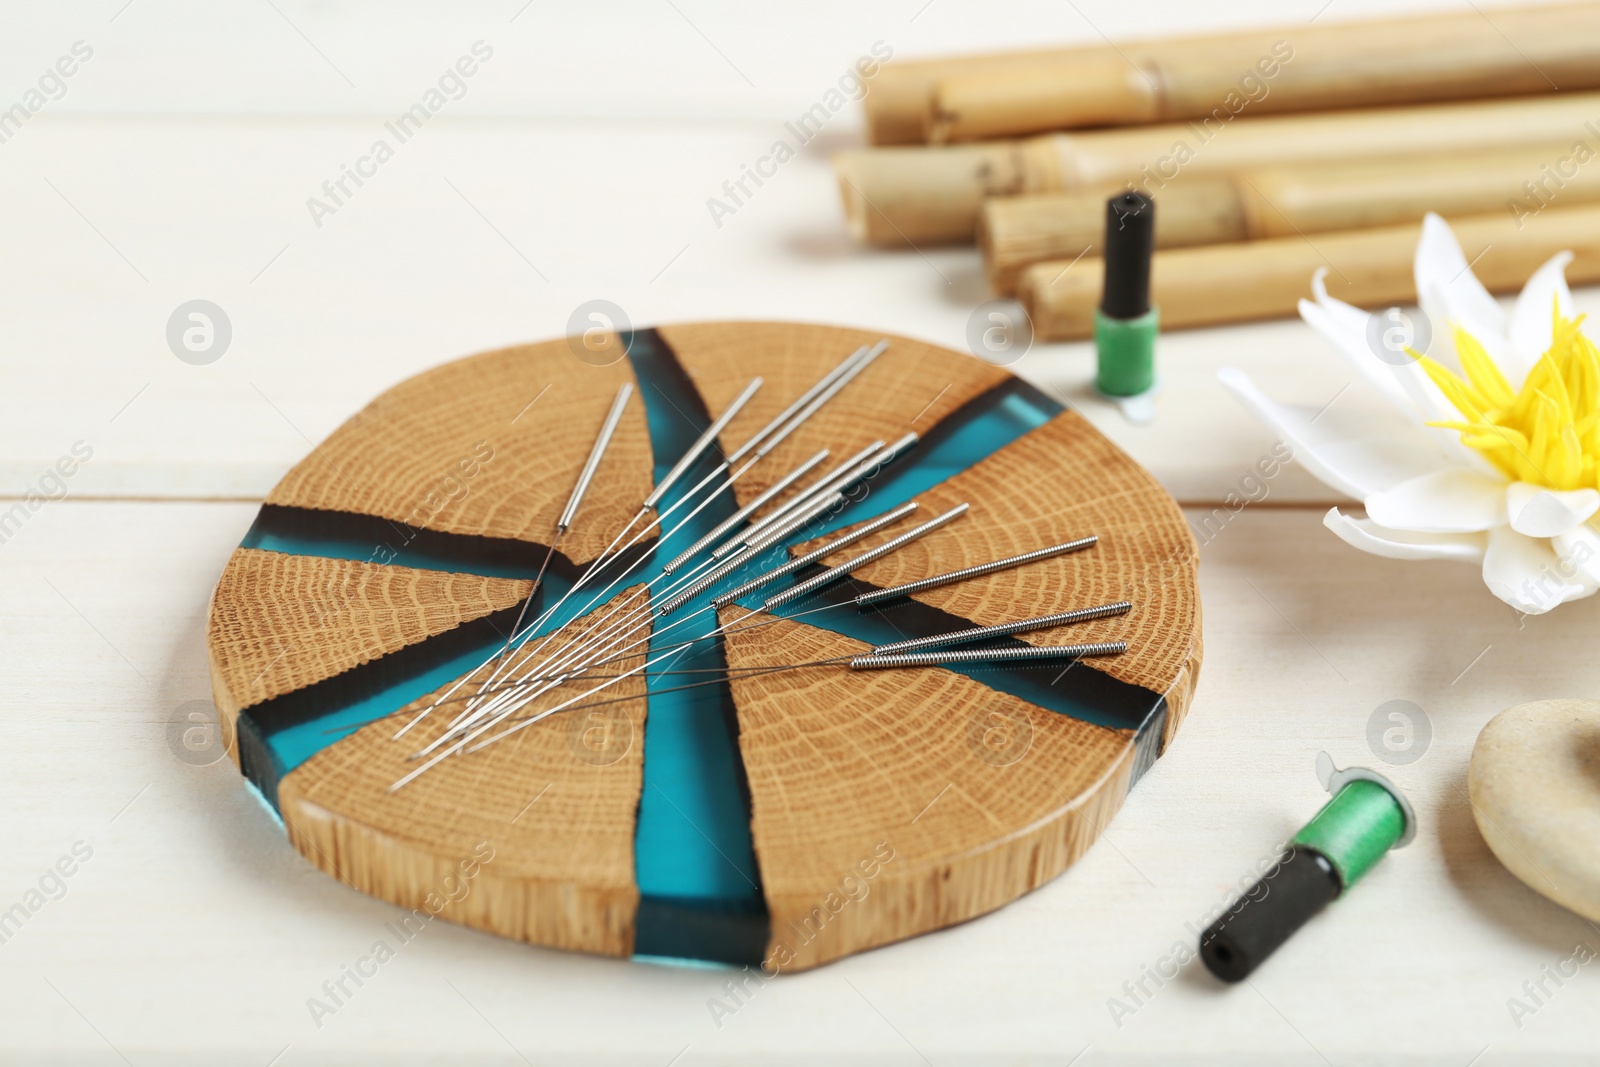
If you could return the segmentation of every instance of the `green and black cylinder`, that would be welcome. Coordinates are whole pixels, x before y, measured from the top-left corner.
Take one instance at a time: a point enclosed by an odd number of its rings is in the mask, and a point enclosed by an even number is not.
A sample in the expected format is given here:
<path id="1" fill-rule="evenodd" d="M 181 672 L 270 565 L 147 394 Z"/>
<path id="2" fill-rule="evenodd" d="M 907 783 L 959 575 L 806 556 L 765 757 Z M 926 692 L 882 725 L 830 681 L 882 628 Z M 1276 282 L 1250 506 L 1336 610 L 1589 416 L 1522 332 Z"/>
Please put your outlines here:
<path id="1" fill-rule="evenodd" d="M 1362 770 L 1347 770 L 1338 774 L 1331 799 L 1293 838 L 1276 864 L 1204 932 L 1199 945 L 1200 955 L 1210 971 L 1225 982 L 1242 981 L 1304 924 L 1363 877 L 1390 849 L 1409 841 L 1415 820 L 1405 796 L 1378 774 Z"/>
<path id="2" fill-rule="evenodd" d="M 1155 384 L 1154 352 L 1160 313 L 1150 302 L 1151 265 L 1154 247 L 1154 200 L 1131 190 L 1107 200 L 1105 239 L 1103 243 L 1104 279 L 1101 302 L 1095 313 L 1095 337 L 1097 352 L 1097 388 L 1104 394 L 1116 397 L 1135 396 L 1149 391 Z"/>

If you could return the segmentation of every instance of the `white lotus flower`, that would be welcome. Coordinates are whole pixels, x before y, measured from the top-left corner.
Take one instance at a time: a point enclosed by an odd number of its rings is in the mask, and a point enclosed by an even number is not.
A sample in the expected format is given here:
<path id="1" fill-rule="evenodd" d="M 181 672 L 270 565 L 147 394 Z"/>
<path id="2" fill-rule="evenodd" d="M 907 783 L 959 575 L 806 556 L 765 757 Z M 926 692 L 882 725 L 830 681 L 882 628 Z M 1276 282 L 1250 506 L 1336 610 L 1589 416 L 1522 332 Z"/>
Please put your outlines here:
<path id="1" fill-rule="evenodd" d="M 1296 458 L 1323 482 L 1364 502 L 1366 519 L 1331 508 L 1323 523 L 1350 545 L 1377 555 L 1406 560 L 1452 560 L 1480 563 L 1484 582 L 1495 595 L 1522 613 L 1536 614 L 1600 590 L 1600 351 L 1581 330 L 1563 273 L 1572 253 L 1559 253 L 1531 276 L 1508 317 L 1473 274 L 1447 223 L 1431 213 L 1424 220 L 1414 266 L 1420 307 L 1434 328 L 1433 359 L 1406 348 L 1409 358 L 1369 340 L 1375 316 L 1328 296 L 1321 270 L 1312 281 L 1316 301 L 1300 301 L 1301 317 L 1326 338 L 1351 371 L 1390 403 L 1382 416 L 1343 414 L 1336 404 L 1324 412 L 1274 402 L 1237 369 L 1223 369 L 1218 377 L 1248 408 L 1293 447 Z"/>

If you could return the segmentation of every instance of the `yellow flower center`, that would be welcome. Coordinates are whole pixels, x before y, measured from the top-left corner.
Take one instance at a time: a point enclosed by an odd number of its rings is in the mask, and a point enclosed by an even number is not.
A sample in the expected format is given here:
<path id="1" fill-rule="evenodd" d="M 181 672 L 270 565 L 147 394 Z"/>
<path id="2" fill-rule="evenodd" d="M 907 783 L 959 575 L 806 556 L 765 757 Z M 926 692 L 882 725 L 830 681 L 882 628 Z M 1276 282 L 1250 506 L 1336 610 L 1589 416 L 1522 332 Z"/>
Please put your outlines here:
<path id="1" fill-rule="evenodd" d="M 1458 430 L 1463 441 L 1510 478 L 1562 491 L 1600 485 L 1600 350 L 1580 329 L 1584 316 L 1570 319 L 1561 315 L 1558 302 L 1553 311 L 1553 341 L 1516 393 L 1480 343 L 1458 325 L 1452 333 L 1466 379 L 1417 352 L 1411 353 L 1463 417 L 1463 421 L 1437 421 L 1428 424 Z"/>

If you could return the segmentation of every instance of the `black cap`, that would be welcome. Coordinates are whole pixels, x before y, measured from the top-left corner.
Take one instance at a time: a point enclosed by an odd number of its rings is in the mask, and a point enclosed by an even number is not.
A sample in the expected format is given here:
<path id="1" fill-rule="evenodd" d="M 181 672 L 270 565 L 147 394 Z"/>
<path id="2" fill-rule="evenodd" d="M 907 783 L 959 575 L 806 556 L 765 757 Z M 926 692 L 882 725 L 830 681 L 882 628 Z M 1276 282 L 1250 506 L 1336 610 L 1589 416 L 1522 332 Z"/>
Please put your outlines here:
<path id="1" fill-rule="evenodd" d="M 1133 190 L 1107 200 L 1106 229 L 1103 252 L 1105 272 L 1101 310 L 1107 317 L 1120 320 L 1138 319 L 1149 311 L 1150 270 L 1154 241 L 1154 201 L 1148 197 Z"/>
<path id="2" fill-rule="evenodd" d="M 1199 947 L 1201 958 L 1215 976 L 1227 982 L 1241 982 L 1296 931 L 1342 892 L 1342 880 L 1328 859 L 1316 851 L 1299 845 L 1289 848 L 1274 867 L 1203 933 Z"/>

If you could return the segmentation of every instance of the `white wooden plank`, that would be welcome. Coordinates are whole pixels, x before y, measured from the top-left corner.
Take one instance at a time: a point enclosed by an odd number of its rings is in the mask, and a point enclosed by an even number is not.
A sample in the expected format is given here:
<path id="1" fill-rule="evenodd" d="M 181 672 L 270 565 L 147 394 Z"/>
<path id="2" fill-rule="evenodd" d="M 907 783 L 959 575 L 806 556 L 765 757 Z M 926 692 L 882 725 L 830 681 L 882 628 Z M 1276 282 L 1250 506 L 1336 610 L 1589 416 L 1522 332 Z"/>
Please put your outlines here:
<path id="1" fill-rule="evenodd" d="M 706 1008 L 729 974 L 625 964 L 539 950 L 450 926 L 427 930 L 318 1030 L 304 1001 L 384 935 L 397 910 L 343 888 L 300 861 L 227 763 L 197 769 L 174 759 L 165 740 L 173 708 L 207 694 L 201 633 L 208 587 L 253 514 L 250 505 L 62 502 L 46 506 L 0 552 L 5 645 L 0 906 L 10 907 L 79 839 L 95 854 L 0 952 L 0 1057 L 9 1062 L 118 1063 L 187 1064 L 281 1063 L 598 1062 L 657 1064 L 707 1062 L 1071 1062 L 1169 1062 L 1181 1054 L 1205 1063 L 1440 1062 L 1545 1062 L 1589 1048 L 1600 986 L 1580 975 L 1517 1027 L 1506 1001 L 1595 935 L 1590 926 L 1523 887 L 1495 862 L 1477 835 L 1462 793 L 1466 759 L 1477 730 L 1498 709 L 1523 700 L 1588 693 L 1600 601 L 1581 602 L 1523 624 L 1484 591 L 1469 567 L 1377 561 L 1336 542 L 1312 510 L 1247 508 L 1201 550 L 1207 655 L 1190 721 L 1097 846 L 1065 876 L 995 915 L 767 985 L 719 1029 Z M 1371 711 L 1389 699 L 1414 700 L 1432 718 L 1432 747 L 1392 775 L 1413 793 L 1423 824 L 1415 845 L 1390 857 L 1244 985 L 1224 991 L 1192 964 L 1117 1023 L 1108 1006 L 1209 912 L 1321 803 L 1311 764 L 1324 746 L 1342 763 L 1374 763 L 1365 734 Z"/>
<path id="2" fill-rule="evenodd" d="M 900 58 L 1116 39 L 1264 24 L 1298 25 L 1452 6 L 1447 0 L 1340 0 L 1325 12 L 1326 0 L 1243 0 L 1223 6 L 1165 2 L 1131 5 L 1095 0 L 1069 5 L 1030 0 L 977 4 L 946 0 L 840 0 L 756 9 L 728 0 L 631 0 L 559 5 L 513 0 L 448 4 L 294 0 L 221 7 L 198 0 L 101 0 L 91 5 L 12 5 L 0 49 L 0 68 L 11 73 L 2 91 L 20 95 L 78 39 L 95 53 L 48 112 L 94 113 L 392 115 L 412 105 L 473 42 L 483 40 L 496 53 L 449 112 L 477 116 L 768 119 L 791 116 L 813 105 L 878 40 Z M 853 107 L 844 119 L 854 129 L 860 118 Z"/>
<path id="3" fill-rule="evenodd" d="M 436 363 L 482 349 L 564 335 L 578 305 L 600 296 L 619 304 L 636 324 L 738 318 L 835 322 L 900 332 L 965 350 L 969 317 L 986 299 L 977 254 L 968 248 L 881 253 L 854 248 L 844 233 L 825 144 L 811 144 L 730 214 L 714 218 L 706 203 L 769 148 L 782 127 L 452 122 L 423 130 L 317 226 L 306 203 L 387 131 L 373 119 L 273 122 L 71 119 L 40 121 L 6 144 L 0 195 L 11 208 L 0 266 L 0 353 L 10 386 L 0 398 L 0 488 L 20 494 L 79 439 L 95 451 L 70 485 L 81 496 L 259 498 L 317 441 L 386 386 Z M 1214 381 L 1219 366 L 1240 365 L 1284 400 L 1346 408 L 1372 403 L 1307 326 L 1291 321 L 1167 335 L 1160 346 L 1164 391 L 1154 426 L 1136 427 L 1092 394 L 1089 344 L 1040 344 L 1014 368 L 1075 404 L 1186 502 L 1223 501 L 1273 442 Z M 200 297 L 220 305 L 233 325 L 232 347 L 209 367 L 184 364 L 167 348 L 166 323 L 179 304 Z M 1273 501 L 1328 501 L 1334 494 L 1295 468 L 1271 483 Z"/>

